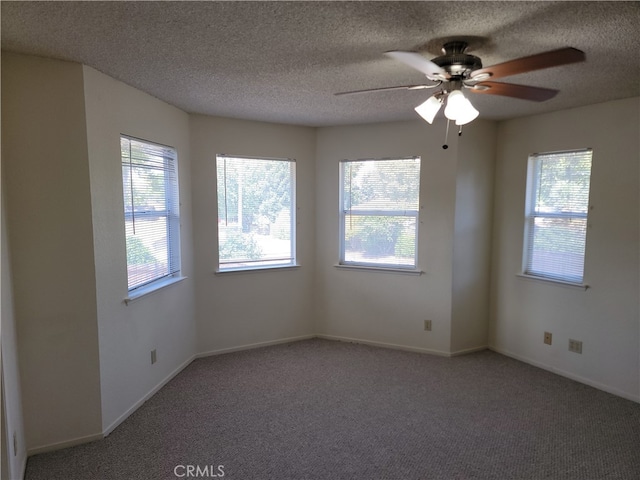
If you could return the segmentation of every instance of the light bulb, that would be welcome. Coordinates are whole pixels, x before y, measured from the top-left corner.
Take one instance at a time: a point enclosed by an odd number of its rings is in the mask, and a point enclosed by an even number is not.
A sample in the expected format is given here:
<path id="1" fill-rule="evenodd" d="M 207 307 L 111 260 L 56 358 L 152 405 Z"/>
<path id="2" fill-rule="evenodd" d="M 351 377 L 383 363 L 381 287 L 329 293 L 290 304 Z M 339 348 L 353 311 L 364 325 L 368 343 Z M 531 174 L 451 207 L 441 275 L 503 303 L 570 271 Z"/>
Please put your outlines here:
<path id="1" fill-rule="evenodd" d="M 448 95 L 447 106 L 445 109 L 445 116 L 449 119 L 455 121 L 456 125 L 464 125 L 475 119 L 480 114 L 473 106 L 469 100 L 465 98 L 461 91 L 455 90 Z"/>
<path id="2" fill-rule="evenodd" d="M 464 125 L 472 121 L 478 117 L 479 113 L 473 106 L 469 100 L 465 98 L 465 105 L 464 109 L 461 114 L 459 114 L 455 121 L 456 125 Z"/>
<path id="3" fill-rule="evenodd" d="M 462 115 L 465 109 L 465 98 L 460 90 L 454 90 L 448 95 L 447 104 L 444 113 L 447 118 L 455 121 L 458 117 Z"/>
<path id="4" fill-rule="evenodd" d="M 435 96 L 432 96 L 419 106 L 415 107 L 415 111 L 425 120 L 430 124 L 432 124 L 435 117 L 442 105 L 442 101 Z"/>

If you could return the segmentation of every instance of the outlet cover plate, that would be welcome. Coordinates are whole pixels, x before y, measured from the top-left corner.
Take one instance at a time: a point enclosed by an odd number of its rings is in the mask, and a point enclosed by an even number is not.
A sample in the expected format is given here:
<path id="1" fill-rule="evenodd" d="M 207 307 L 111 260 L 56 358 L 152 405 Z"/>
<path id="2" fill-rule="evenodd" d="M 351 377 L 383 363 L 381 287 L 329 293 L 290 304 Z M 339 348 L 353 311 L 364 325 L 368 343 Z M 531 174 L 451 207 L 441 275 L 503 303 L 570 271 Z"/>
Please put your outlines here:
<path id="1" fill-rule="evenodd" d="M 582 354 L 582 341 L 575 340 L 573 339 L 569 339 L 569 351 L 580 354 Z"/>

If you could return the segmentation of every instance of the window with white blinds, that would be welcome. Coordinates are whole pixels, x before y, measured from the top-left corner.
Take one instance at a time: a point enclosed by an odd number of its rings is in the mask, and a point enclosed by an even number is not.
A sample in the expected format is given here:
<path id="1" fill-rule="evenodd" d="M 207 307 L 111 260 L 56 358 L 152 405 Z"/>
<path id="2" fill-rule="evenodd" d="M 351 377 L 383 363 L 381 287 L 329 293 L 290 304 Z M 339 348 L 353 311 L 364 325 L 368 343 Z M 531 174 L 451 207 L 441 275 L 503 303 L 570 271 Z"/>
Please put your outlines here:
<path id="1" fill-rule="evenodd" d="M 296 264 L 295 243 L 296 206 L 295 199 L 296 161 L 289 159 L 256 158 L 222 155 L 217 155 L 218 240 L 219 262 L 219 271 L 272 268 L 292 266 Z"/>
<path id="2" fill-rule="evenodd" d="M 346 265 L 390 268 L 417 269 L 417 259 L 420 175 L 420 167 L 421 161 L 419 157 L 393 159 L 345 161 L 340 162 L 340 264 Z"/>
<path id="3" fill-rule="evenodd" d="M 176 151 L 172 148 L 121 135 L 121 151 L 128 280 L 128 290 L 131 292 L 165 278 L 178 275 L 180 268 L 180 248 L 179 237 L 180 233 L 178 188 Z"/>
<path id="4" fill-rule="evenodd" d="M 592 149 L 538 154 L 530 156 L 527 187 L 527 198 L 523 268 L 524 274 L 572 283 L 582 284 L 584 275 L 584 265 L 589 204 L 589 196 L 592 155 Z"/>

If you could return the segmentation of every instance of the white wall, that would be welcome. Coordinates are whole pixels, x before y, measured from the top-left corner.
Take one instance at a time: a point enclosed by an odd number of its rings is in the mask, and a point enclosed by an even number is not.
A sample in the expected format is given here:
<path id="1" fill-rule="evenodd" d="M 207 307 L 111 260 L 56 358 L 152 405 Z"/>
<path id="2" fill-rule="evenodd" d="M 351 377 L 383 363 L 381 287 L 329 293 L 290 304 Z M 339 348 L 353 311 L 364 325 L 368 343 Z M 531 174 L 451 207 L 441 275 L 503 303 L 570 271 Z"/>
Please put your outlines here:
<path id="1" fill-rule="evenodd" d="M 191 160 L 189 140 L 189 122 L 187 114 L 147 94 L 115 80 L 89 67 L 83 66 L 94 239 L 94 253 L 100 352 L 100 377 L 102 388 L 102 429 L 108 433 L 163 382 L 194 357 L 196 333 L 194 311 L 194 292 L 191 205 Z M 177 151 L 180 198 L 182 273 L 187 279 L 140 298 L 127 306 L 124 302 L 127 292 L 126 250 L 123 212 L 122 169 L 120 159 L 120 133 L 174 147 Z M 151 365 L 151 352 L 155 348 L 157 352 L 157 363 Z"/>
<path id="2" fill-rule="evenodd" d="M 4 398 L 4 393 L 0 390 L 0 435 L 3 440 L 0 444 L 0 479 L 10 479 L 9 466 L 8 438 L 7 434 L 6 417 L 6 412 Z M 0 370 L 2 367 L 2 362 L 0 356 Z"/>
<path id="3" fill-rule="evenodd" d="M 25 470 L 27 454 L 22 405 L 22 399 L 18 359 L 18 347 L 14 309 L 9 250 L 4 209 L 4 202 L 2 202 L 1 211 L 1 272 L 1 367 L 0 372 L 2 376 L 1 411 L 3 426 L 0 441 L 2 452 L 3 479 L 22 479 Z M 16 439 L 16 449 L 13 442 L 14 435 Z"/>
<path id="4" fill-rule="evenodd" d="M 314 176 L 315 130 L 311 128 L 192 115 L 190 121 L 192 158 L 192 191 L 194 206 L 194 241 L 196 292 L 196 314 L 198 325 L 198 352 L 211 353 L 251 345 L 310 335 L 314 333 L 313 283 L 314 277 L 315 224 L 314 195 L 315 189 Z M 217 267 L 216 154 L 223 154 L 296 159 L 297 190 L 297 227 L 296 237 L 299 268 L 213 275 Z"/>
<path id="5" fill-rule="evenodd" d="M 25 431 L 28 449 L 68 442 L 77 442 L 92 438 L 101 431 L 100 390 L 96 296 L 96 276 L 93 259 L 93 239 L 84 104 L 82 65 L 2 52 L 2 155 L 8 238 L 11 249 L 11 263 Z"/>
<path id="6" fill-rule="evenodd" d="M 2 139 L 8 239 L 3 238 L 3 258 L 9 243 L 12 275 L 3 267 L 3 320 L 14 318 L 16 341 L 3 341 L 4 377 L 11 391 L 6 397 L 7 437 L 18 431 L 19 455 L 97 438 L 108 432 L 194 356 L 317 334 L 449 355 L 485 345 L 490 311 L 490 344 L 497 350 L 630 398 L 639 400 L 638 249 L 638 99 L 625 100 L 500 123 L 475 121 L 443 151 L 444 122 L 431 126 L 419 121 L 315 129 L 187 114 L 87 67 L 59 61 L 2 53 Z M 340 159 L 422 156 L 419 260 L 422 276 L 338 269 L 338 166 Z M 217 275 L 216 153 L 297 159 L 297 236 L 299 268 Z M 586 279 L 591 286 L 586 292 L 517 278 L 521 260 L 526 163 L 529 152 L 594 147 L 591 224 L 588 235 Z M 126 268 L 119 137 L 122 133 L 177 147 L 181 196 L 183 273 L 189 278 L 126 306 Z M 582 356 L 567 352 L 568 337 L 584 341 Z M 24 431 L 21 427 L 17 363 L 20 367 Z M 543 330 L 555 334 L 551 348 L 541 342 Z M 150 349 L 158 350 L 158 363 L 150 365 Z M 423 320 L 433 320 L 433 332 L 423 331 Z M 490 294 L 488 288 L 490 246 L 492 250 Z"/>
<path id="7" fill-rule="evenodd" d="M 493 204 L 493 181 L 495 165 L 495 143 L 497 131 L 496 123 L 475 121 L 464 128 L 463 139 L 459 147 L 456 189 L 455 219 L 453 244 L 452 319 L 451 353 L 461 353 L 475 349 L 486 347 L 488 342 L 491 241 Z"/>
<path id="8" fill-rule="evenodd" d="M 639 101 L 635 98 L 503 122 L 499 126 L 494 213 L 491 344 L 496 350 L 631 399 L 640 400 L 639 381 L 639 224 Z M 527 160 L 529 153 L 584 148 L 593 148 L 590 202 L 594 209 L 589 213 L 585 266 L 585 282 L 591 287 L 586 291 L 515 277 L 521 269 Z M 583 353 L 579 355 L 568 351 L 568 338 L 583 341 Z M 553 333 L 553 343 L 550 347 L 543 343 L 543 331 Z"/>
<path id="9" fill-rule="evenodd" d="M 468 348 L 482 346 L 482 333 L 471 335 L 476 343 L 452 341 L 453 258 L 456 221 L 456 200 L 467 202 L 465 194 L 457 190 L 467 188 L 466 179 L 480 176 L 482 184 L 471 186 L 479 191 L 490 187 L 491 159 L 486 154 L 493 146 L 492 123 L 473 122 L 486 136 L 469 133 L 474 127 L 468 127 L 462 137 L 450 135 L 448 149 L 442 149 L 446 124 L 439 119 L 433 126 L 417 121 L 325 128 L 319 129 L 316 165 L 317 241 L 317 285 L 318 333 L 332 337 L 348 338 L 450 355 L 452 345 Z M 396 273 L 351 270 L 336 268 L 339 256 L 338 210 L 339 160 L 416 156 L 422 157 L 418 266 L 425 274 L 418 276 Z M 432 332 L 424 332 L 424 319 L 432 320 Z M 478 311 L 478 318 L 486 324 L 486 313 Z M 463 154 L 470 156 L 459 165 L 459 157 Z M 468 300 L 456 291 L 457 299 L 463 302 Z M 482 153 L 470 155 L 475 149 Z M 481 160 L 477 165 L 472 164 L 475 159 Z M 458 188 L 458 174 L 462 182 Z M 488 172 L 476 173 L 485 168 Z"/>

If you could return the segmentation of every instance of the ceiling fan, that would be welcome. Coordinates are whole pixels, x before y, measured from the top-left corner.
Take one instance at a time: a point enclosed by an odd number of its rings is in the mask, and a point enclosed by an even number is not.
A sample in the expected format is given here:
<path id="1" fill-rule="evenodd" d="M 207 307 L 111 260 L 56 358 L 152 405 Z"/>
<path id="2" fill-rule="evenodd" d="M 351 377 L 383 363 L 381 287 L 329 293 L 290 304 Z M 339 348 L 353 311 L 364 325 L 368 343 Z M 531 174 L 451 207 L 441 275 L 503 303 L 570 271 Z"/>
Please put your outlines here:
<path id="1" fill-rule="evenodd" d="M 460 126 L 467 124 L 480 114 L 462 94 L 462 89 L 468 89 L 475 93 L 498 95 L 539 102 L 549 100 L 557 94 L 558 90 L 492 81 L 495 79 L 532 71 L 584 61 L 586 56 L 582 51 L 569 47 L 520 58 L 484 68 L 479 57 L 465 53 L 469 45 L 466 41 L 455 40 L 446 42 L 442 48 L 442 55 L 430 60 L 415 52 L 407 51 L 388 51 L 386 55 L 425 74 L 432 83 L 428 84 L 406 85 L 341 92 L 335 95 L 355 94 L 404 89 L 411 90 L 441 88 L 425 102 L 414 108 L 430 125 L 446 100 L 445 116 Z"/>

